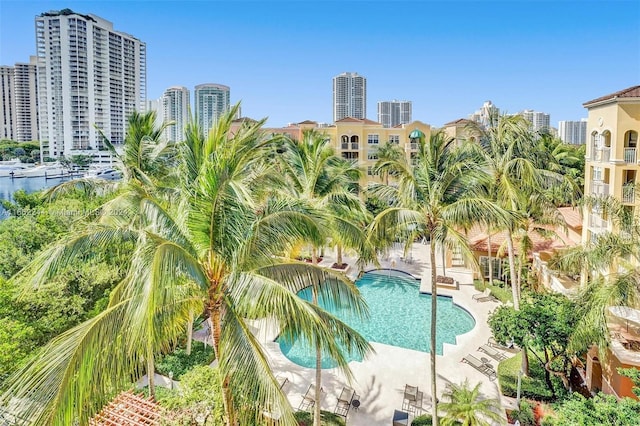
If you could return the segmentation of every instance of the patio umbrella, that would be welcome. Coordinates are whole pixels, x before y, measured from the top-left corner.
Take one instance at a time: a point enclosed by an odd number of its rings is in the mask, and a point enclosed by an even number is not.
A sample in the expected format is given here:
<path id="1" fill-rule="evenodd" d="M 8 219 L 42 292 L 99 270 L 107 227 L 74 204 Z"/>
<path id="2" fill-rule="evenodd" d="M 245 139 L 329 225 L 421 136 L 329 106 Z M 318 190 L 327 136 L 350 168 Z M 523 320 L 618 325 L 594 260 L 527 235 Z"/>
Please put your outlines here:
<path id="1" fill-rule="evenodd" d="M 627 332 L 629 327 L 629 321 L 630 321 L 640 326 L 640 310 L 625 306 L 612 306 L 608 308 L 610 313 L 614 316 L 619 318 L 625 320 L 626 324 Z"/>

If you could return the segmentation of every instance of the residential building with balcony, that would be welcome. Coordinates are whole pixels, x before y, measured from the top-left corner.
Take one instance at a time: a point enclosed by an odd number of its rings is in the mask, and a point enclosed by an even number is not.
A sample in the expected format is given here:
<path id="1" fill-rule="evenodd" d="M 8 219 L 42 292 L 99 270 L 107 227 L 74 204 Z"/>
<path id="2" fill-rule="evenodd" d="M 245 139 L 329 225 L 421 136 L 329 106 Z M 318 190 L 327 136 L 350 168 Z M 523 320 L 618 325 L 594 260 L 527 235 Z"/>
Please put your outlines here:
<path id="1" fill-rule="evenodd" d="M 366 107 L 367 97 L 366 78 L 356 73 L 346 72 L 334 77 L 333 78 L 333 121 L 336 122 L 345 118 L 350 117 L 358 119 L 366 119 Z"/>
<path id="2" fill-rule="evenodd" d="M 582 145 L 586 143 L 587 125 L 587 119 L 583 119 L 579 121 L 559 121 L 558 130 L 558 136 L 563 142 L 567 144 L 578 145 Z"/>
<path id="3" fill-rule="evenodd" d="M 585 194 L 593 196 L 609 196 L 618 200 L 629 213 L 637 217 L 640 199 L 636 190 L 636 184 L 640 169 L 638 151 L 638 136 L 640 132 L 640 86 L 634 86 L 587 102 L 582 105 L 588 110 L 587 127 L 587 139 L 585 173 Z M 636 397 L 631 391 L 632 385 L 631 380 L 618 374 L 617 367 L 640 368 L 640 311 L 623 307 L 610 307 L 607 320 L 611 341 L 610 347 L 606 349 L 606 361 L 600 358 L 598 348 L 592 348 L 587 355 L 586 373 L 587 385 L 593 390 L 598 390 L 621 397 Z M 582 242 L 589 242 L 605 231 L 617 233 L 621 232 L 597 205 L 593 207 L 585 207 L 584 214 L 586 222 L 583 227 Z"/>
<path id="4" fill-rule="evenodd" d="M 392 101 L 382 101 L 378 102 L 378 121 L 385 127 L 395 127 L 402 124 L 406 124 L 412 121 L 412 101 L 400 101 L 394 100 Z"/>
<path id="5" fill-rule="evenodd" d="M 41 145 L 41 156 L 54 158 L 79 154 L 92 155 L 95 161 L 110 162 L 112 157 L 103 145 L 102 132 L 117 149 L 124 143 L 128 117 L 135 111 L 144 111 L 146 107 L 146 44 L 133 36 L 113 29 L 113 23 L 94 15 L 82 15 L 66 9 L 44 13 L 35 18 L 37 61 L 39 133 Z"/>
<path id="6" fill-rule="evenodd" d="M 8 66 L 0 66 L 0 139 L 6 139 L 15 140 L 16 120 L 14 78 L 15 80 L 15 68 Z"/>
<path id="7" fill-rule="evenodd" d="M 230 110 L 230 88 L 225 85 L 210 83 L 196 85 L 194 92 L 195 104 L 195 119 L 203 134 L 207 135 L 212 126 L 218 121 L 221 116 Z"/>
<path id="8" fill-rule="evenodd" d="M 179 142 L 184 140 L 184 133 L 188 122 L 190 118 L 190 95 L 189 90 L 185 87 L 179 86 L 175 86 L 167 89 L 164 93 L 162 100 L 162 121 L 165 123 L 173 123 L 165 129 L 164 136 L 167 141 L 174 142 Z"/>
<path id="9" fill-rule="evenodd" d="M 546 131 L 550 130 L 550 115 L 547 113 L 537 111 L 529 110 L 525 110 L 520 113 L 531 125 L 531 129 L 534 131 Z"/>
<path id="10" fill-rule="evenodd" d="M 308 129 L 315 129 L 326 136 L 332 144 L 336 154 L 346 159 L 354 161 L 363 172 L 363 177 L 360 183 L 364 187 L 369 182 L 381 182 L 382 178 L 374 173 L 374 166 L 378 158 L 377 152 L 379 147 L 388 142 L 399 146 L 409 162 L 416 156 L 418 145 L 417 141 L 411 139 L 411 134 L 416 131 L 421 133 L 428 140 L 432 132 L 431 126 L 420 121 L 416 121 L 391 128 L 386 128 L 380 123 L 372 120 L 347 117 L 329 125 L 309 120 L 298 123 L 293 123 L 281 128 L 265 128 L 264 131 L 270 134 L 285 134 L 294 139 L 301 140 L 304 131 Z M 234 120 L 231 131 L 233 132 L 241 126 L 243 122 L 252 119 L 244 118 Z"/>

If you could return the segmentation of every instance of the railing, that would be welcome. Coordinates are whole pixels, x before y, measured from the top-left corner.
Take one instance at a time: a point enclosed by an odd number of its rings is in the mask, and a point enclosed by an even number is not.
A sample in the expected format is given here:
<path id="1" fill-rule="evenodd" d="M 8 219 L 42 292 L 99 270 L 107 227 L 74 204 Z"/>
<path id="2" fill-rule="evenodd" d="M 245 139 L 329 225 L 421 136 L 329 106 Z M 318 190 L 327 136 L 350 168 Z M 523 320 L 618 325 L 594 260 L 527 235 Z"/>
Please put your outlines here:
<path id="1" fill-rule="evenodd" d="M 601 196 L 608 196 L 609 194 L 609 184 L 601 181 L 593 180 L 591 184 L 591 193 L 592 195 Z"/>
<path id="2" fill-rule="evenodd" d="M 624 148 L 624 159 L 625 163 L 636 163 L 637 159 L 636 150 L 636 148 Z"/>
<path id="3" fill-rule="evenodd" d="M 349 144 L 347 143 L 342 143 L 341 145 L 341 149 L 344 150 L 348 150 L 349 148 Z"/>
<path id="4" fill-rule="evenodd" d="M 410 145 L 410 149 L 413 150 L 417 150 L 418 148 L 418 143 L 411 143 Z"/>
<path id="5" fill-rule="evenodd" d="M 354 150 L 358 150 L 359 148 L 359 144 L 357 143 L 351 143 L 351 149 Z"/>
<path id="6" fill-rule="evenodd" d="M 622 202 L 625 203 L 634 203 L 635 201 L 635 186 L 631 186 L 629 185 L 627 186 L 623 186 L 622 191 Z"/>
<path id="7" fill-rule="evenodd" d="M 602 218 L 600 214 L 596 214 L 592 213 L 589 217 L 589 224 L 590 228 L 599 230 L 602 229 L 606 229 L 608 225 L 608 221 L 607 221 Z"/>
<path id="8" fill-rule="evenodd" d="M 603 162 L 608 162 L 610 157 L 610 147 L 603 147 L 605 148 L 595 149 L 594 152 L 593 159 L 594 161 Z"/>

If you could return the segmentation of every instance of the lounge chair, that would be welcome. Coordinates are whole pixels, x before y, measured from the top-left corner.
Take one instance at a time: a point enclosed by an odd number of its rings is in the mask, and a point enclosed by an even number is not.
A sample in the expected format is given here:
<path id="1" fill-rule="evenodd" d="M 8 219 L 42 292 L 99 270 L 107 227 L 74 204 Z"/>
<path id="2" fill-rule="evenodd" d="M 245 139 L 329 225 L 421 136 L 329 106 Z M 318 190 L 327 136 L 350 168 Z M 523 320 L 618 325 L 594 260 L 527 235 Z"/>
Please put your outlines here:
<path id="1" fill-rule="evenodd" d="M 351 405 L 352 400 L 354 396 L 355 392 L 354 390 L 348 387 L 343 387 L 342 391 L 338 399 L 336 406 L 333 413 L 346 418 Z"/>
<path id="2" fill-rule="evenodd" d="M 483 362 L 470 354 L 463 358 L 461 362 L 464 362 L 470 365 L 489 377 L 491 380 L 495 380 L 497 376 L 495 371 L 491 365 Z"/>
<path id="3" fill-rule="evenodd" d="M 491 290 L 490 288 L 486 288 L 483 292 L 475 294 L 472 297 L 473 300 L 478 300 L 478 299 L 490 296 Z"/>
<path id="4" fill-rule="evenodd" d="M 283 376 L 278 375 L 277 374 L 276 379 L 279 385 L 280 390 L 281 389 L 289 382 L 288 378 Z"/>
<path id="5" fill-rule="evenodd" d="M 509 350 L 513 351 L 514 347 L 514 343 L 511 341 L 512 342 L 507 342 L 507 345 L 503 345 L 499 343 L 493 337 L 489 337 L 487 345 L 491 347 L 500 349 L 505 350 Z"/>
<path id="6" fill-rule="evenodd" d="M 486 344 L 479 347 L 477 351 L 483 352 L 498 361 L 506 360 L 507 356 L 500 352 L 493 347 L 490 346 Z"/>
<path id="7" fill-rule="evenodd" d="M 315 405 L 315 384 L 310 384 L 306 392 L 303 396 L 303 398 L 299 406 L 299 410 L 305 411 L 311 408 Z M 323 390 L 321 387 L 321 393 Z"/>

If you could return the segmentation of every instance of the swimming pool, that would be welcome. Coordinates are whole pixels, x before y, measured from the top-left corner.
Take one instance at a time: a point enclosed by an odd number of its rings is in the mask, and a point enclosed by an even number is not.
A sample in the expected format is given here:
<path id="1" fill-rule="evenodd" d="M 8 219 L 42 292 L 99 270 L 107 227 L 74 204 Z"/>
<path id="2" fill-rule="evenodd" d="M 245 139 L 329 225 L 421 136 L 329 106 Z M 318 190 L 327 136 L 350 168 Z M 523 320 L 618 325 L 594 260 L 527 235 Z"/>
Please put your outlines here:
<path id="1" fill-rule="evenodd" d="M 387 271 L 374 271 L 366 274 L 355 283 L 369 306 L 370 317 L 366 320 L 359 320 L 348 314 L 344 308 L 329 306 L 320 299 L 320 305 L 354 328 L 370 342 L 376 342 L 429 353 L 431 302 L 431 294 L 419 294 L 419 282 L 407 275 L 391 274 Z M 438 308 L 436 353 L 441 355 L 444 343 L 456 344 L 456 336 L 470 331 L 475 325 L 475 320 L 466 310 L 454 304 L 451 297 L 438 296 L 437 304 Z M 302 340 L 298 340 L 293 343 L 279 337 L 278 342 L 283 353 L 287 358 L 299 365 L 315 369 L 315 350 Z M 332 368 L 336 366 L 330 359 L 323 357 L 323 368 Z M 305 289 L 298 294 L 307 300 L 311 299 L 311 289 Z M 351 355 L 350 360 L 359 360 Z"/>

